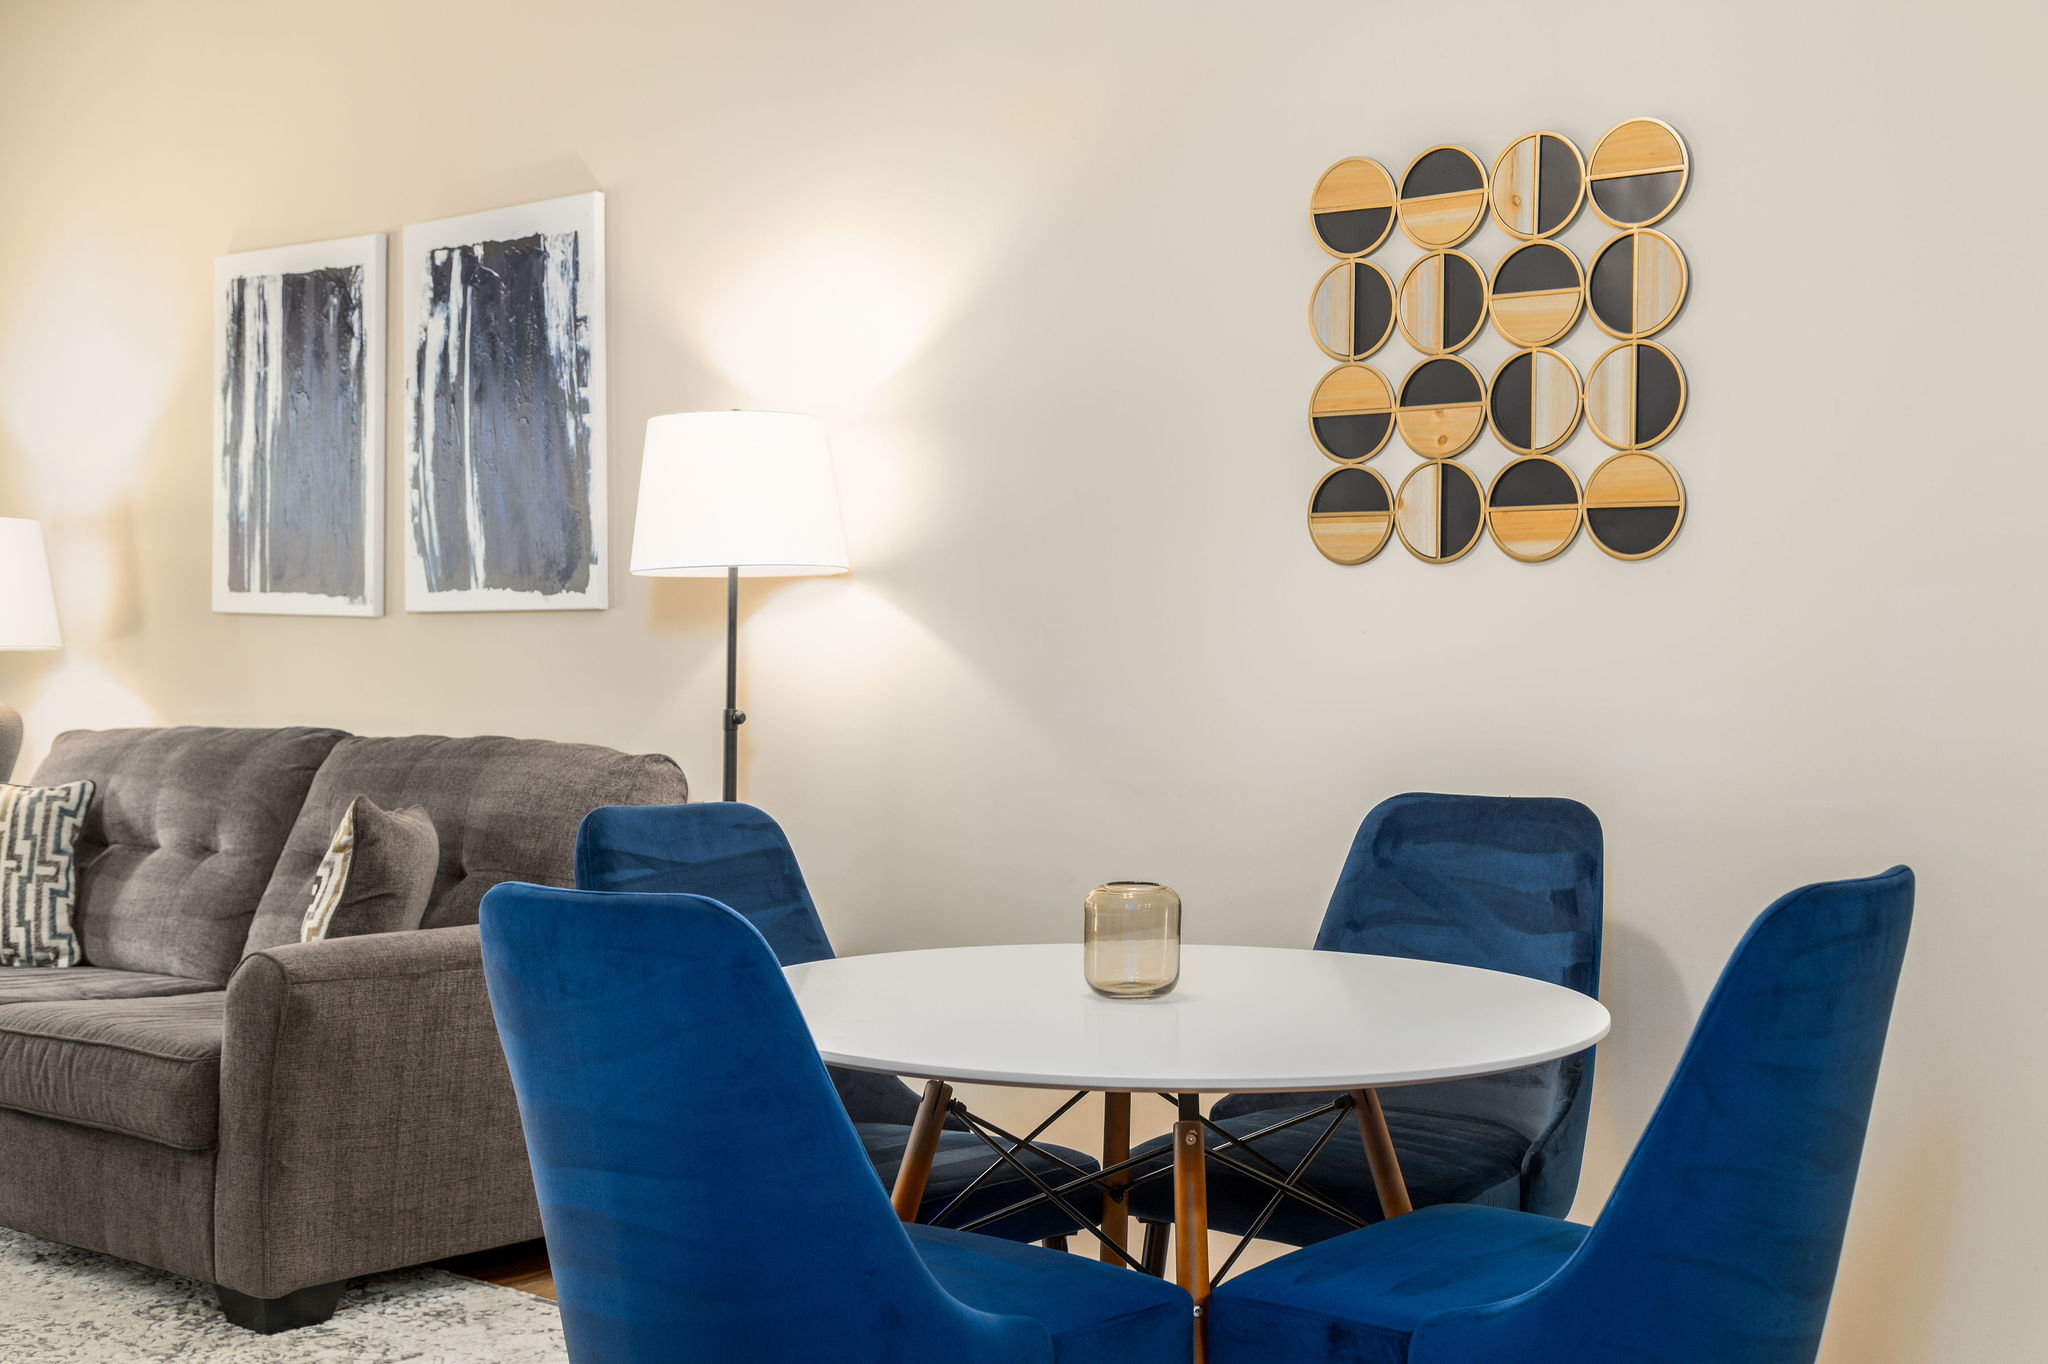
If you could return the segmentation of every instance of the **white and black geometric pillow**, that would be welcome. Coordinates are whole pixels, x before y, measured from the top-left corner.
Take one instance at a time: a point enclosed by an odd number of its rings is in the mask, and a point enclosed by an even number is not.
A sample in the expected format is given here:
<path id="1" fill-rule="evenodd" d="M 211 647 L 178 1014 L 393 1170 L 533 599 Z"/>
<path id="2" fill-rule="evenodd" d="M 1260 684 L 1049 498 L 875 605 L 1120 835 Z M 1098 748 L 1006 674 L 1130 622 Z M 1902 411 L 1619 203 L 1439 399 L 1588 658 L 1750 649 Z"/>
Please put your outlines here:
<path id="1" fill-rule="evenodd" d="M 96 786 L 88 779 L 50 787 L 0 785 L 0 967 L 69 967 L 79 964 L 82 955 L 73 920 L 77 897 L 74 858 L 77 836 Z"/>

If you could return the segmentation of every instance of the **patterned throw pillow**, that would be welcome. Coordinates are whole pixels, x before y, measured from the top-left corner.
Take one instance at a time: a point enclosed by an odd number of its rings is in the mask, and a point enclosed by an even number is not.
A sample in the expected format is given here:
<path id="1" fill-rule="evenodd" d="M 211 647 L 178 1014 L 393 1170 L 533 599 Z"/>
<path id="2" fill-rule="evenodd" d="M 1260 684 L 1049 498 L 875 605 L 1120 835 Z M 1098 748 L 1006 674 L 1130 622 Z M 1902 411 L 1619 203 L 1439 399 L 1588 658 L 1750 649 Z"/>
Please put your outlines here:
<path id="1" fill-rule="evenodd" d="M 74 855 L 77 837 L 96 785 L 88 779 L 59 786 L 43 787 L 0 785 L 0 967 L 70 967 L 80 963 L 82 955 L 73 920 L 77 900 Z"/>
<path id="2" fill-rule="evenodd" d="M 302 922 L 301 942 L 419 928 L 424 917 L 438 867 L 439 839 L 427 811 L 419 807 L 387 812 L 360 795 L 351 802 L 315 875 L 312 900 Z"/>

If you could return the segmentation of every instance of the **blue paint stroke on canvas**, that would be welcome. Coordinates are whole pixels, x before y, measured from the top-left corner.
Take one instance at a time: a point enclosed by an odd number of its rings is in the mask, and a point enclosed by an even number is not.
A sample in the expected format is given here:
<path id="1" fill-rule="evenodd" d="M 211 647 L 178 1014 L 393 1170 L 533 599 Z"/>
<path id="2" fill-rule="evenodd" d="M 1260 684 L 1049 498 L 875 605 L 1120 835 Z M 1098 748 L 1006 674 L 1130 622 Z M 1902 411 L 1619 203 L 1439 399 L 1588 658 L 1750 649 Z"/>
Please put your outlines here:
<path id="1" fill-rule="evenodd" d="M 589 321 L 582 297 L 580 237 L 573 231 L 438 248 L 427 253 L 421 325 L 411 360 L 412 429 L 416 443 L 410 474 L 411 529 L 429 593 L 493 588 L 549 596 L 588 592 L 597 550 L 593 531 Z"/>
<path id="2" fill-rule="evenodd" d="M 228 282 L 220 388 L 222 447 L 218 453 L 226 493 L 227 587 L 235 593 L 304 593 L 362 603 L 366 600 L 365 507 L 365 403 L 364 270 L 358 265 L 233 278 Z"/>

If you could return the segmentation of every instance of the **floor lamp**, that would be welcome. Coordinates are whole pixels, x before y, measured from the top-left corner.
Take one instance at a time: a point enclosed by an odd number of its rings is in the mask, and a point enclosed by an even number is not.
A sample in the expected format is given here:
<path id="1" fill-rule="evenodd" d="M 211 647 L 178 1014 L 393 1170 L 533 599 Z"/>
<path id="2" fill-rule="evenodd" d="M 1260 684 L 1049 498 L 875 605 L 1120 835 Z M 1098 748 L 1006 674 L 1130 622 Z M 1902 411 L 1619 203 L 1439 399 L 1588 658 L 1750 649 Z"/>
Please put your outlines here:
<path id="1" fill-rule="evenodd" d="M 0 650 L 54 650 L 62 647 L 44 538 L 39 522 L 30 519 L 0 518 Z M 13 707 L 0 700 L 0 782 L 10 781 L 23 737 L 23 721 Z"/>
<path id="2" fill-rule="evenodd" d="M 779 577 L 845 573 L 849 568 L 825 423 L 810 416 L 737 410 L 664 415 L 648 421 L 630 569 L 637 576 L 725 576 L 727 580 L 726 699 L 724 714 L 724 801 L 737 800 L 737 733 L 746 716 L 737 709 L 736 666 L 738 583 L 740 576 Z"/>

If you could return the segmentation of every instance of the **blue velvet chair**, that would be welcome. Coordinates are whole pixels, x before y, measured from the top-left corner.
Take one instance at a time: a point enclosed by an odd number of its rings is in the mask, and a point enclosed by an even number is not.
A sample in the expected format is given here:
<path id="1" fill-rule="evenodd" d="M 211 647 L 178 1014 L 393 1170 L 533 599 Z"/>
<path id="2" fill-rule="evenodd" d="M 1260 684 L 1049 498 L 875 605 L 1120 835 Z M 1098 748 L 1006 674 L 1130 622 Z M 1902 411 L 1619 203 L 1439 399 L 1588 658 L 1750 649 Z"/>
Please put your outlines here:
<path id="1" fill-rule="evenodd" d="M 1603 913 L 1603 840 L 1598 820 L 1586 806 L 1571 800 L 1410 793 L 1385 799 L 1362 821 L 1333 894 L 1314 948 L 1439 961 L 1521 974 L 1597 996 Z M 1576 1195 L 1592 1085 L 1593 1053 L 1587 1052 L 1507 1074 L 1385 1090 L 1380 1095 L 1413 1206 L 1473 1202 L 1562 1218 Z M 1355 1130 L 1338 1130 L 1303 1177 L 1313 1191 L 1367 1223 L 1382 1217 L 1370 1170 Z M 1252 1229 L 1270 1197 L 1268 1187 L 1213 1161 L 1207 1174 L 1211 1227 L 1240 1236 Z M 1245 1136 L 1329 1101 L 1327 1094 L 1227 1095 L 1213 1106 L 1211 1119 L 1234 1136 Z M 1263 1238 L 1303 1246 L 1351 1229 L 1348 1225 L 1289 1197 L 1257 1232 Z M 1172 1193 L 1166 1181 L 1156 1180 L 1133 1192 L 1133 1211 L 1147 1226 L 1148 1262 L 1161 1260 L 1164 1225 L 1172 1221 Z M 1329 1120 L 1320 1118 L 1258 1140 L 1254 1149 L 1290 1171 L 1307 1154 Z M 1163 1139 L 1138 1150 L 1164 1153 Z"/>
<path id="2" fill-rule="evenodd" d="M 1840 1254 L 1887 1027 L 1911 921 L 1914 879 L 1897 866 L 1879 877 L 1806 886 L 1779 899 L 1750 927 L 1709 998 L 1663 1100 L 1593 1228 L 1492 1208 L 1439 1206 L 1298 1250 L 1222 1285 L 1210 1303 L 1211 1364 L 1304 1364 L 1335 1360 L 1420 1364 L 1572 1364 L 1607 1360 L 1660 1364 L 1811 1364 L 1817 1354 Z"/>
<path id="3" fill-rule="evenodd" d="M 679 805 L 603 807 L 587 815 L 578 832 L 575 863 L 579 890 L 695 894 L 714 899 L 740 913 L 760 932 L 784 966 L 833 957 L 833 952 L 787 837 L 771 815 L 749 804 L 723 802 Z M 1033 1196 L 1038 1190 L 1008 1164 L 997 1166 L 993 1151 L 955 1119 L 941 1135 L 918 1218 L 929 1223 L 943 1212 L 946 1226 L 962 1226 Z M 892 1187 L 920 1100 L 897 1078 L 833 1067 L 828 1071 L 882 1183 Z M 1048 1202 L 979 1229 L 1008 1239 L 1032 1241 L 1061 1237 L 1080 1230 L 1072 1219 Z M 1033 1154 L 1019 1157 L 1049 1183 L 1059 1183 L 1100 1168 L 1096 1159 L 1068 1148 L 1047 1146 L 1073 1170 Z M 1092 1186 L 1065 1195 L 1077 1210 L 1098 1216 L 1101 1196 Z"/>
<path id="4" fill-rule="evenodd" d="M 521 1112 L 569 1354 L 579 1364 L 676 1364 L 680 1361 L 986 1361 L 992 1364 L 1185 1364 L 1191 1353 L 1192 1301 L 1177 1287 L 1082 1257 L 960 1232 L 901 1224 L 843 1112 L 769 944 L 737 913 L 701 896 L 595 893 L 510 883 L 492 888 L 480 907 L 486 984 Z"/>

